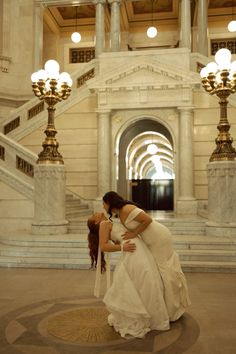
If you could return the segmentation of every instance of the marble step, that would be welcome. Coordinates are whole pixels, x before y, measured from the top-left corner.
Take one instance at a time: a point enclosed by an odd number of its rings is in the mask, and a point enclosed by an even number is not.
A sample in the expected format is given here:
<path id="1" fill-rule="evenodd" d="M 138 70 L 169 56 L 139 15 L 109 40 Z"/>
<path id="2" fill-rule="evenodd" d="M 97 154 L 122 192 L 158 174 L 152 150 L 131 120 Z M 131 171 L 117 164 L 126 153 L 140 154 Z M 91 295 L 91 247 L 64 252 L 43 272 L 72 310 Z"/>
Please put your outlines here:
<path id="1" fill-rule="evenodd" d="M 88 247 L 44 247 L 40 246 L 36 247 L 18 246 L 13 246 L 1 245 L 0 250 L 0 256 L 14 256 L 31 257 L 50 258 L 77 259 L 81 260 L 85 258 L 89 258 L 89 252 Z M 232 262 L 236 261 L 236 250 L 182 250 L 180 249 L 176 251 L 180 255 L 180 260 L 197 261 L 209 261 L 222 262 L 227 261 Z M 112 258 L 117 258 L 114 254 Z M 118 257 L 119 257 L 119 253 L 116 253 Z"/>
<path id="2" fill-rule="evenodd" d="M 44 268 L 67 269 L 91 269 L 90 259 L 83 259 L 83 263 L 81 260 L 67 259 L 56 258 L 50 259 L 50 263 L 47 258 L 33 257 L 35 258 L 25 257 L 12 257 L 2 256 L 0 259 L 0 267 L 13 267 L 20 268 L 18 267 L 31 268 Z M 228 262 L 198 261 L 181 261 L 181 265 L 184 272 L 215 272 L 236 273 L 236 262 Z M 114 268 L 114 266 L 111 267 Z"/>
<path id="3" fill-rule="evenodd" d="M 168 227 L 173 235 L 187 235 L 191 234 L 192 235 L 205 235 L 205 226 L 201 224 L 193 224 L 189 223 L 180 225 L 181 224 L 177 223 L 173 226 L 173 223 L 170 225 L 167 224 L 169 223 L 159 222 Z M 72 233 L 81 232 L 81 230 L 88 230 L 87 225 L 87 219 L 85 220 L 79 220 L 74 217 L 74 218 L 71 217 L 75 215 L 69 215 L 68 220 L 69 218 L 69 229 Z M 91 213 L 88 212 L 88 217 Z"/>

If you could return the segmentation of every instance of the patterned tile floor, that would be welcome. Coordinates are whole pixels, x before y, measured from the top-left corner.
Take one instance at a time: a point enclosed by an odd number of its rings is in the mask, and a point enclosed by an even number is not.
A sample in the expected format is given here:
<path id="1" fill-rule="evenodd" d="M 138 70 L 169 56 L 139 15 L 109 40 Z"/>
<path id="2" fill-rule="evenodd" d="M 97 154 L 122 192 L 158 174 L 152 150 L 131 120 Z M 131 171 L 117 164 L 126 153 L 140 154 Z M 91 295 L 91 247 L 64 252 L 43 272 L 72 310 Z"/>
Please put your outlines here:
<path id="1" fill-rule="evenodd" d="M 83 314 L 87 310 L 92 315 L 105 310 L 101 299 L 97 299 L 92 296 L 95 272 L 91 270 L 15 269 L 8 269 L 0 268 L 0 354 L 134 354 L 138 353 L 147 354 L 155 353 L 162 354 L 235 354 L 236 342 L 236 274 L 190 273 L 186 274 L 188 282 L 192 304 L 184 316 L 177 322 L 171 324 L 171 330 L 164 332 L 152 331 L 143 339 L 131 339 L 125 340 L 115 335 L 106 338 L 100 337 L 98 342 L 84 342 L 75 331 L 76 322 L 67 321 L 64 328 L 60 328 L 60 322 L 56 327 L 56 331 L 52 331 L 49 325 L 53 319 L 57 321 L 58 316 L 65 315 L 69 319 L 74 318 L 67 313 Z M 99 336 L 109 329 L 106 323 L 101 325 L 104 330 L 92 326 L 90 321 L 85 321 L 86 325 L 83 329 L 88 334 L 96 332 Z"/>

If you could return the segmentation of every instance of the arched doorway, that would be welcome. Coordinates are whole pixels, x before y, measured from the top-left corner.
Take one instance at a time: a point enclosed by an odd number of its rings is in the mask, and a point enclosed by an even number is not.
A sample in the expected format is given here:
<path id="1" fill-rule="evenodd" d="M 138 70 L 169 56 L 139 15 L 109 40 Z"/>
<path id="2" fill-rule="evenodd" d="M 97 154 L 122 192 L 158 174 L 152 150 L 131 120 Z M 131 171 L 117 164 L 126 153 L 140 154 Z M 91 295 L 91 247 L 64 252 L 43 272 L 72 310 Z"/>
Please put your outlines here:
<path id="1" fill-rule="evenodd" d="M 174 181 L 175 177 L 174 168 L 173 145 L 173 139 L 168 129 L 159 122 L 152 119 L 145 118 L 136 121 L 127 128 L 120 137 L 119 146 L 118 173 L 117 190 L 121 195 L 138 203 L 144 208 L 148 210 L 173 210 L 174 200 Z M 147 147 L 152 145 L 156 151 L 148 151 Z"/>

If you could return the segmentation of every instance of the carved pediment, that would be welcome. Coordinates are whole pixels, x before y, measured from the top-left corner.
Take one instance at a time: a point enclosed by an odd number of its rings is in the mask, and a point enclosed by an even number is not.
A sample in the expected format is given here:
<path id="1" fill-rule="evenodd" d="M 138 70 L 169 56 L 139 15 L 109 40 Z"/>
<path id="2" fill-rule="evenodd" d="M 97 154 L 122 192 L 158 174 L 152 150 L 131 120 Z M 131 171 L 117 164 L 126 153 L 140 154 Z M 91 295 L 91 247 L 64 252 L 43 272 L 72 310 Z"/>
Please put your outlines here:
<path id="1" fill-rule="evenodd" d="M 155 63 L 143 62 L 129 65 L 125 64 L 118 68 L 116 68 L 108 74 L 102 73 L 89 83 L 90 88 L 101 90 L 107 89 L 118 88 L 143 87 L 153 87 L 157 89 L 163 87 L 167 88 L 168 87 L 172 88 L 177 87 L 189 87 L 197 85 L 200 85 L 199 75 L 190 71 L 184 71 L 169 65 L 169 66 L 156 61 Z"/>

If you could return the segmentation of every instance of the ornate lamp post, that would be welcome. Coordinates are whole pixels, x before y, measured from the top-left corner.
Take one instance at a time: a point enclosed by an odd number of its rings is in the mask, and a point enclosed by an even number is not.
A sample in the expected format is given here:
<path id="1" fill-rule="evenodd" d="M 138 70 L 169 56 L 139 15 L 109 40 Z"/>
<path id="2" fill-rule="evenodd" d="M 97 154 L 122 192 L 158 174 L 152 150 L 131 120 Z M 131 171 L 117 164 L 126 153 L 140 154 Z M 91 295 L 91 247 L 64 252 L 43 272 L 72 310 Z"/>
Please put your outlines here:
<path id="1" fill-rule="evenodd" d="M 55 137 L 57 132 L 54 125 L 54 121 L 55 105 L 59 102 L 68 98 L 71 91 L 72 81 L 68 73 L 63 73 L 59 74 L 59 64 L 54 60 L 48 60 L 45 65 L 45 69 L 32 74 L 31 78 L 32 82 L 32 86 L 34 93 L 40 100 L 44 100 L 48 106 L 48 123 L 45 131 L 46 137 L 42 145 L 44 150 L 39 153 L 37 163 L 34 170 L 35 194 L 34 203 L 34 221 L 32 225 L 32 233 L 37 234 L 51 235 L 58 234 L 67 234 L 68 222 L 65 217 L 65 168 L 62 156 L 58 151 L 58 143 Z"/>
<path id="2" fill-rule="evenodd" d="M 45 63 L 45 69 L 40 70 L 32 74 L 31 78 L 32 82 L 32 86 L 35 96 L 39 97 L 40 100 L 44 100 L 48 106 L 48 122 L 47 127 L 45 131 L 46 137 L 45 141 L 43 143 L 43 151 L 39 153 L 39 157 L 37 161 L 38 164 L 64 164 L 63 159 L 61 155 L 58 151 L 59 144 L 56 140 L 55 136 L 57 132 L 54 125 L 54 121 L 55 105 L 59 102 L 68 98 L 71 92 L 72 80 L 69 74 L 65 72 L 59 74 L 59 64 L 54 60 L 50 60 Z"/>
<path id="3" fill-rule="evenodd" d="M 236 61 L 231 63 L 231 53 L 227 48 L 222 48 L 216 53 L 215 58 L 215 62 L 212 62 L 202 69 L 200 73 L 202 80 L 202 85 L 207 92 L 212 95 L 216 95 L 219 99 L 220 109 L 220 120 L 217 127 L 219 131 L 217 138 L 215 139 L 216 147 L 211 156 L 209 161 L 234 161 L 236 157 L 236 150 L 232 145 L 233 139 L 230 135 L 229 131 L 230 127 L 227 117 L 227 110 L 228 98 L 230 94 L 235 93 L 236 89 Z"/>

